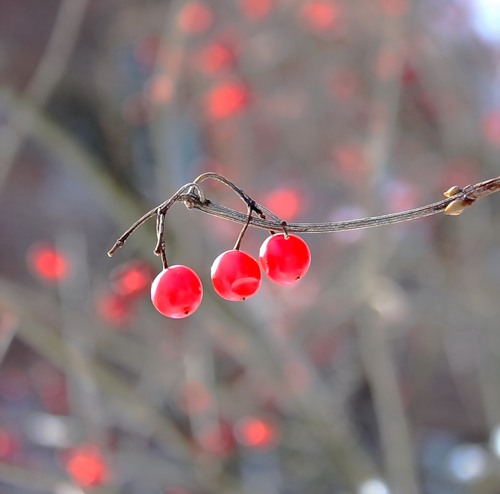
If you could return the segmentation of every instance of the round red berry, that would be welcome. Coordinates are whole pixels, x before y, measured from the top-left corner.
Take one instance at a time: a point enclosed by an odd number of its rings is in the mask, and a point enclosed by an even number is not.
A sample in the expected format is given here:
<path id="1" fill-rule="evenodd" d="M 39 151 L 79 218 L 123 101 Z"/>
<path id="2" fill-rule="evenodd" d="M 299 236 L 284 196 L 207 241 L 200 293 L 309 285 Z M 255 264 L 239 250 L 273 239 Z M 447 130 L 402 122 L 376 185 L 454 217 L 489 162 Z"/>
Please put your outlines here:
<path id="1" fill-rule="evenodd" d="M 231 250 L 223 253 L 216 258 L 211 269 L 211 278 L 215 291 L 223 298 L 232 301 L 242 301 L 254 295 L 260 287 L 261 283 L 261 272 L 257 261 L 251 255 L 239 250 Z"/>
<path id="2" fill-rule="evenodd" d="M 181 265 L 174 265 L 165 269 L 157 275 L 152 284 L 151 289 L 151 298 L 154 306 L 159 312 L 168 317 L 177 319 L 186 317 L 194 312 L 199 306 L 201 302 L 203 294 L 203 288 L 199 277 L 191 268 Z"/>
<path id="3" fill-rule="evenodd" d="M 262 268 L 269 278 L 276 283 L 283 285 L 293 285 L 306 274 L 311 262 L 311 256 L 309 248 L 303 239 L 295 235 L 286 235 L 282 233 L 272 235 L 265 240 L 260 249 L 259 258 Z"/>
<path id="4" fill-rule="evenodd" d="M 68 277 L 71 268 L 69 259 L 65 253 L 59 250 L 54 246 L 47 242 L 40 242 L 35 244 L 29 249 L 27 257 L 28 263 L 36 275 L 45 281 L 54 282 L 61 281 Z"/>

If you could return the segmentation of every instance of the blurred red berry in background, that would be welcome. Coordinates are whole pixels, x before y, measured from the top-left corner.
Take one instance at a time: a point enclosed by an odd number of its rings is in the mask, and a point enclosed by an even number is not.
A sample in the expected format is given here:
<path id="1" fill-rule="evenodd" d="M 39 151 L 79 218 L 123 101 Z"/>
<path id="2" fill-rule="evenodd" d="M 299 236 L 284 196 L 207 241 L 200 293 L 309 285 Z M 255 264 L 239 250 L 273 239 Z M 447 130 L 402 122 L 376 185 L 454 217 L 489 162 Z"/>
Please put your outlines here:
<path id="1" fill-rule="evenodd" d="M 309 0 L 302 6 L 301 15 L 304 22 L 308 27 L 317 31 L 324 31 L 332 29 L 338 22 L 340 17 L 340 7 L 334 0 Z"/>
<path id="2" fill-rule="evenodd" d="M 0 461 L 7 462 L 12 460 L 21 452 L 21 442 L 19 438 L 11 431 L 5 428 L 0 428 Z"/>
<path id="3" fill-rule="evenodd" d="M 408 87 L 413 85 L 419 82 L 419 74 L 415 66 L 411 62 L 406 61 L 403 66 L 402 77 L 402 81 L 404 85 Z"/>
<path id="4" fill-rule="evenodd" d="M 150 103 L 155 104 L 165 104 L 170 102 L 174 93 L 174 85 L 171 78 L 168 76 L 161 73 L 150 78 L 146 85 L 144 90 L 145 96 Z"/>
<path id="5" fill-rule="evenodd" d="M 27 261 L 28 265 L 34 274 L 45 281 L 54 282 L 62 281 L 67 278 L 70 272 L 71 265 L 68 256 L 63 252 L 57 249 L 54 245 L 49 242 L 42 241 L 31 246 L 27 254 Z"/>
<path id="6" fill-rule="evenodd" d="M 235 427 L 234 432 L 236 440 L 242 445 L 247 447 L 254 448 L 266 447 L 275 443 L 277 434 L 274 425 L 260 418 L 248 416 L 239 420 Z"/>
<path id="7" fill-rule="evenodd" d="M 86 444 L 77 447 L 69 452 L 65 460 L 65 468 L 68 473 L 79 486 L 86 487 L 90 487 L 103 485 L 108 479 L 109 473 L 105 459 L 97 446 L 90 444 Z"/>
<path id="8" fill-rule="evenodd" d="M 249 94 L 245 85 L 239 82 L 225 82 L 217 85 L 208 93 L 205 99 L 205 108 L 208 115 L 214 119 L 220 119 L 234 115 L 240 112 L 247 107 L 249 100 Z"/>
<path id="9" fill-rule="evenodd" d="M 355 144 L 346 144 L 338 147 L 332 151 L 335 169 L 343 178 L 351 182 L 358 183 L 365 177 L 367 170 L 367 164 L 362 147 Z"/>
<path id="10" fill-rule="evenodd" d="M 381 0 L 381 4 L 382 10 L 386 15 L 394 17 L 398 17 L 404 15 L 407 11 L 409 6 L 408 4 L 408 0 Z"/>
<path id="11" fill-rule="evenodd" d="M 500 145 L 500 109 L 492 111 L 485 116 L 483 120 L 483 132 L 484 136 L 489 143 L 496 145 Z"/>
<path id="12" fill-rule="evenodd" d="M 208 426 L 204 428 L 198 436 L 198 441 L 201 447 L 202 448 L 209 453 L 220 456 L 226 456 L 232 453 L 234 449 L 234 438 L 231 426 L 227 422 L 220 421 Z"/>
<path id="13" fill-rule="evenodd" d="M 255 20 L 260 19 L 265 17 L 272 11 L 273 7 L 273 0 L 240 0 L 239 2 L 242 13 L 249 19 Z"/>
<path id="14" fill-rule="evenodd" d="M 234 49 L 229 42 L 220 40 L 221 41 L 215 41 L 203 48 L 196 59 L 197 67 L 203 72 L 208 75 L 213 75 L 219 72 L 233 68 L 235 61 L 235 54 Z"/>
<path id="15" fill-rule="evenodd" d="M 199 1 L 190 1 L 184 5 L 179 14 L 178 23 L 179 28 L 184 32 L 188 34 L 202 34 L 210 28 L 213 22 L 213 14 L 212 10 L 205 2 Z"/>
<path id="16" fill-rule="evenodd" d="M 133 308 L 130 298 L 125 297 L 122 295 L 110 291 L 98 294 L 96 301 L 96 308 L 98 316 L 106 323 L 116 327 L 122 327 L 130 320 Z"/>
<path id="17" fill-rule="evenodd" d="M 145 262 L 141 260 L 134 260 L 117 267 L 111 275 L 111 282 L 113 290 L 120 295 L 133 297 L 149 292 L 151 284 L 155 276 L 152 268 Z"/>
<path id="18" fill-rule="evenodd" d="M 304 195 L 297 188 L 289 187 L 279 187 L 268 193 L 262 204 L 272 211 L 284 220 L 289 221 L 294 219 L 304 207 Z"/>

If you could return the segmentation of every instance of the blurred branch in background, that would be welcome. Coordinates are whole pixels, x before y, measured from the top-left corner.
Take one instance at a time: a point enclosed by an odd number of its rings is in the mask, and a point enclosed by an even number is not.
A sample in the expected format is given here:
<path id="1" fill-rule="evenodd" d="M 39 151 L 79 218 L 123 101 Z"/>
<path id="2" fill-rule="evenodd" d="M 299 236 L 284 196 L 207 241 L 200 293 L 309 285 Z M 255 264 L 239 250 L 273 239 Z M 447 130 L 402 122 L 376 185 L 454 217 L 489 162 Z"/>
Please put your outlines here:
<path id="1" fill-rule="evenodd" d="M 87 7 L 87 0 L 63 0 L 59 7 L 52 32 L 40 61 L 29 83 L 24 91 L 24 96 L 32 105 L 42 108 L 63 75 L 67 63 L 78 37 L 79 29 Z M 7 126 L 4 124 L 0 130 L 0 145 L 2 160 L 2 166 L 0 170 L 0 191 L 4 184 L 10 169 L 23 142 L 29 132 L 22 124 L 14 118 L 8 116 Z"/>

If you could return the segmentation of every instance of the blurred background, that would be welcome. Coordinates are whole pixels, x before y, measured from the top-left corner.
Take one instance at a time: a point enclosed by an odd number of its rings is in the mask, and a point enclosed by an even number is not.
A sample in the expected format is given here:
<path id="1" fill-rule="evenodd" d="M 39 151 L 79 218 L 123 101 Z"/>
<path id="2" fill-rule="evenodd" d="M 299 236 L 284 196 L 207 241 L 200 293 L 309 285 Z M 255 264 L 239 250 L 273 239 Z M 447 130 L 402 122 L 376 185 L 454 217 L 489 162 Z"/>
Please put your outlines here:
<path id="1" fill-rule="evenodd" d="M 197 313 L 183 320 L 164 319 L 151 305 L 148 287 L 162 265 L 152 252 L 155 242 L 154 222 L 144 225 L 111 260 L 105 253 L 132 222 L 204 171 L 219 171 L 288 222 L 335 221 L 404 210 L 440 200 L 444 190 L 498 176 L 500 157 L 500 3 L 496 0 L 43 0 L 0 0 L 0 494 L 50 493 L 197 494 L 395 494 L 500 493 L 500 200 L 494 194 L 457 217 L 441 216 L 366 231 L 303 235 L 312 250 L 312 265 L 306 277 L 293 287 L 280 287 L 265 280 L 258 295 L 243 303 L 229 303 L 216 296 L 210 284 L 209 269 L 216 256 L 233 246 L 241 227 L 176 204 L 166 217 L 168 260 L 195 268 L 204 282 L 205 296 Z M 245 212 L 243 202 L 220 185 L 206 182 L 202 187 L 209 198 Z M 267 232 L 250 229 L 241 248 L 255 256 Z"/>

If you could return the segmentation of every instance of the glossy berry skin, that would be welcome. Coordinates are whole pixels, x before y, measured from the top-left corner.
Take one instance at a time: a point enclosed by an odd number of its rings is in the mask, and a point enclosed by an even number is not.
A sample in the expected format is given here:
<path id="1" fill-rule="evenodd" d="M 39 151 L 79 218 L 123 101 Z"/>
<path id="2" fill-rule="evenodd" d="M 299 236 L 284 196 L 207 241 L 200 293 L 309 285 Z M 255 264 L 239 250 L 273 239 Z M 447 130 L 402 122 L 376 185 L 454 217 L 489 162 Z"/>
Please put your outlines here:
<path id="1" fill-rule="evenodd" d="M 211 269 L 211 278 L 215 290 L 222 298 L 232 301 L 242 301 L 254 295 L 260 287 L 261 283 L 261 271 L 258 263 L 251 255 L 239 250 L 230 250 L 223 253 L 216 258 Z"/>
<path id="2" fill-rule="evenodd" d="M 157 275 L 152 284 L 151 289 L 151 297 L 153 304 L 158 311 L 164 315 L 171 318 L 178 319 L 183 318 L 193 313 L 199 306 L 201 302 L 203 294 L 203 288 L 199 277 L 191 268 L 181 265 L 174 265 L 165 269 Z"/>
<path id="3" fill-rule="evenodd" d="M 282 285 L 292 285 L 298 282 L 306 273 L 310 265 L 311 260 L 311 256 L 309 248 L 303 239 L 295 235 L 290 234 L 286 236 L 282 233 L 272 235 L 265 240 L 260 249 L 259 256 L 259 260 L 263 270 L 270 279 L 276 283 Z"/>

